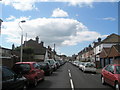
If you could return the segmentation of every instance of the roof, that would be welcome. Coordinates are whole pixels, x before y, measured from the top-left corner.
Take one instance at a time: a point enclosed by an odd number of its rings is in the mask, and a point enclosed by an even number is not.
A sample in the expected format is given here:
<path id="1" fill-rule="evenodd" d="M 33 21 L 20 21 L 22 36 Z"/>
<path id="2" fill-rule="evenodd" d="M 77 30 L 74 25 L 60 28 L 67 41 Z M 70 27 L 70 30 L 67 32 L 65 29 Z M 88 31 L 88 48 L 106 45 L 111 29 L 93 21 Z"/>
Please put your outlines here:
<path id="1" fill-rule="evenodd" d="M 6 50 L 10 50 L 10 51 L 12 50 L 7 48 L 1 47 L 0 47 L 3 51 L 3 49 Z"/>
<path id="2" fill-rule="evenodd" d="M 110 48 L 104 48 L 104 50 L 106 54 L 107 56 L 110 50 Z"/>
<path id="3" fill-rule="evenodd" d="M 30 39 L 31 40 L 27 41 L 26 42 L 26 46 L 29 47 L 33 48 L 34 54 L 39 55 L 45 55 L 46 51 L 46 47 L 43 46 L 42 43 L 38 43 L 37 41 Z M 24 47 L 25 45 L 25 44 L 23 45 Z"/>
<path id="4" fill-rule="evenodd" d="M 119 57 L 120 55 L 120 45 L 116 44 L 118 45 L 114 45 L 112 46 L 108 55 L 108 57 Z"/>
<path id="5" fill-rule="evenodd" d="M 114 33 L 110 35 L 105 38 L 101 43 L 118 43 L 119 42 L 120 44 L 120 35 L 114 34 Z"/>
<path id="6" fill-rule="evenodd" d="M 120 43 L 120 35 L 114 34 L 114 33 L 110 35 L 105 38 L 105 39 L 100 42 L 94 42 L 94 47 L 95 47 L 103 43 L 113 44 L 114 42 L 114 44 L 119 43 Z"/>
<path id="7" fill-rule="evenodd" d="M 113 46 L 117 51 L 118 52 L 120 53 L 120 45 L 113 45 Z"/>
<path id="8" fill-rule="evenodd" d="M 32 64 L 37 62 L 18 62 L 15 64 Z"/>
<path id="9" fill-rule="evenodd" d="M 110 49 L 111 48 L 103 48 L 101 53 L 100 54 L 100 58 L 104 58 L 108 56 Z"/>

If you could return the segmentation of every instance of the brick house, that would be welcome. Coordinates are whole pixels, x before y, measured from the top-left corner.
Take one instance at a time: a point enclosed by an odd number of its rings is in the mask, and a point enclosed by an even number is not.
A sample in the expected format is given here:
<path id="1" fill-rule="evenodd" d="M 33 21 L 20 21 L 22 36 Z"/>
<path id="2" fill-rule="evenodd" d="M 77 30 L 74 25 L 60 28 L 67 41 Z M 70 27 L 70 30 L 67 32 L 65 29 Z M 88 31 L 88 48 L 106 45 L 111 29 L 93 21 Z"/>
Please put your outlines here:
<path id="1" fill-rule="evenodd" d="M 107 49 L 104 48 L 101 53 L 100 55 L 101 67 L 103 67 L 107 65 L 108 64 L 116 63 L 120 63 L 120 45 L 118 44 L 119 45 L 114 45 L 110 48 L 105 48 Z"/>
<path id="2" fill-rule="evenodd" d="M 100 67 L 102 67 L 102 68 L 106 66 L 108 63 L 109 65 L 108 57 L 108 53 L 109 55 L 110 48 L 103 48 L 100 54 Z"/>
<path id="3" fill-rule="evenodd" d="M 101 41 L 102 40 L 98 40 L 98 44 L 97 42 L 96 45 L 94 47 L 94 55 L 97 68 L 98 67 L 100 67 L 100 54 L 103 48 L 111 48 L 112 46 L 120 43 L 120 35 L 114 34 L 114 33 L 108 36 L 103 40 Z"/>
<path id="4" fill-rule="evenodd" d="M 32 39 L 29 40 L 24 42 L 23 47 L 23 48 L 28 47 L 32 48 L 33 49 L 34 57 L 33 58 L 35 61 L 44 60 L 46 51 L 46 47 L 44 47 L 44 42 L 41 41 L 39 44 L 39 39 L 37 35 L 36 40 L 32 40 Z"/>

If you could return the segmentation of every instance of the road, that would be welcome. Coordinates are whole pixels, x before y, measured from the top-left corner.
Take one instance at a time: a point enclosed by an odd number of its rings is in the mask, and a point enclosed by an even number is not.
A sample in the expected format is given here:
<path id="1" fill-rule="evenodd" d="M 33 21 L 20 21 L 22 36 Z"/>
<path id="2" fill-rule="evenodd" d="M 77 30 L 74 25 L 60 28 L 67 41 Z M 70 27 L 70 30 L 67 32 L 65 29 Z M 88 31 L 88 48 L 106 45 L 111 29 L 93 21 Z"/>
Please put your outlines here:
<path id="1" fill-rule="evenodd" d="M 50 76 L 45 76 L 45 80 L 40 82 L 39 83 L 36 88 L 30 88 L 31 90 L 42 89 L 46 89 L 50 88 L 48 89 L 59 88 L 64 89 L 75 90 L 80 88 L 84 88 L 89 89 L 89 88 L 94 89 L 98 89 L 98 88 L 102 90 L 104 89 L 113 90 L 113 88 L 108 85 L 102 85 L 101 83 L 100 74 L 84 73 L 76 67 L 74 66 L 70 63 L 66 63 L 66 64 L 62 66 Z"/>

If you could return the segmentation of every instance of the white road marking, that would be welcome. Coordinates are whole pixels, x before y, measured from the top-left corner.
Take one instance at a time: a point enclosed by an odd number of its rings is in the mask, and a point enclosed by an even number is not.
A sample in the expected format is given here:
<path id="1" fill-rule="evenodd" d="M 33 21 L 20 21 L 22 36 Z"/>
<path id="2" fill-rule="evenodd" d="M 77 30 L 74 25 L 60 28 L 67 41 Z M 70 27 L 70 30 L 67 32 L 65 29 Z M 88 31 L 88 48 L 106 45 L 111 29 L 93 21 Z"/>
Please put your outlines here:
<path id="1" fill-rule="evenodd" d="M 70 70 L 68 69 L 69 74 L 70 72 Z"/>
<path id="2" fill-rule="evenodd" d="M 72 79 L 70 79 L 70 82 L 72 90 L 74 90 L 74 87 Z"/>
<path id="3" fill-rule="evenodd" d="M 70 79 L 72 77 L 70 72 L 69 75 Z"/>
<path id="4" fill-rule="evenodd" d="M 72 78 L 71 71 L 68 69 L 70 79 L 70 83 L 72 90 L 74 90 L 74 86 L 73 81 L 71 78 Z"/>

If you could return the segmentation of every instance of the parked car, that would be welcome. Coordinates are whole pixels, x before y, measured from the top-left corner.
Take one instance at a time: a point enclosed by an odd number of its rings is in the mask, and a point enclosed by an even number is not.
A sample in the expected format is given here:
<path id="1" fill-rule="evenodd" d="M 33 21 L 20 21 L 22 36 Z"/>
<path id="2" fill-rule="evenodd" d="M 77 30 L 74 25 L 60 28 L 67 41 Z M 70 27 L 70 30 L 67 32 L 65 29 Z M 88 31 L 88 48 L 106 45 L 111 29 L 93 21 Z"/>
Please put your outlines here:
<path id="1" fill-rule="evenodd" d="M 79 67 L 80 61 L 76 61 L 75 64 L 75 66 Z"/>
<path id="2" fill-rule="evenodd" d="M 51 75 L 53 71 L 52 67 L 51 67 L 50 63 L 46 62 L 39 62 L 37 63 L 41 66 L 39 67 L 44 70 L 46 76 L 47 75 Z"/>
<path id="3" fill-rule="evenodd" d="M 96 73 L 96 71 L 95 64 L 90 62 L 88 62 L 84 63 L 84 66 L 82 67 L 82 71 L 85 72 L 91 72 Z"/>
<path id="4" fill-rule="evenodd" d="M 60 62 L 58 60 L 54 60 L 56 61 L 57 69 L 60 67 Z"/>
<path id="5" fill-rule="evenodd" d="M 35 62 L 17 62 L 13 67 L 12 69 L 18 74 L 20 74 L 20 72 L 23 76 L 27 78 L 28 82 L 28 84 L 31 84 L 35 86 L 37 85 L 38 81 L 43 80 L 44 80 L 44 71 L 40 69 L 40 66 Z"/>
<path id="6" fill-rule="evenodd" d="M 58 70 L 57 69 L 56 61 L 53 59 L 49 59 L 45 60 L 45 62 L 49 62 L 53 70 L 54 71 Z"/>
<path id="7" fill-rule="evenodd" d="M 26 81 L 27 83 L 27 79 L 21 75 L 19 74 L 17 74 L 9 68 L 5 66 L 0 66 L 0 71 L 2 74 L 2 90 L 17 90 L 22 89 L 20 90 L 25 90 L 27 86 Z"/>
<path id="8" fill-rule="evenodd" d="M 79 66 L 79 68 L 81 71 L 83 67 L 85 63 L 86 62 L 80 62 L 78 68 Z"/>
<path id="9" fill-rule="evenodd" d="M 61 67 L 64 63 L 63 60 L 57 60 L 55 61 L 59 62 L 59 63 Z"/>
<path id="10" fill-rule="evenodd" d="M 120 64 L 110 64 L 106 66 L 102 69 L 101 76 L 101 81 L 103 85 L 106 83 L 112 85 L 114 87 L 115 87 L 116 90 L 119 90 L 120 88 Z"/>

